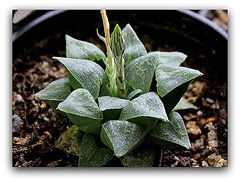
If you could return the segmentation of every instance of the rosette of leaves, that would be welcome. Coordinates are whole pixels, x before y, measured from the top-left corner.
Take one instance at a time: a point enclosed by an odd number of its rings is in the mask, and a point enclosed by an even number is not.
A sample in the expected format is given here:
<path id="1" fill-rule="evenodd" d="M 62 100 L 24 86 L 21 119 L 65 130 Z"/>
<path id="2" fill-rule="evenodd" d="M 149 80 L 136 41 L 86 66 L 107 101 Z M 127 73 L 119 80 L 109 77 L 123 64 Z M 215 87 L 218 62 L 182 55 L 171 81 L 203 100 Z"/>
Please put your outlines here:
<path id="1" fill-rule="evenodd" d="M 49 103 L 54 103 L 54 108 L 68 117 L 72 122 L 75 127 L 70 127 L 71 131 L 64 133 L 57 142 L 57 147 L 79 156 L 79 167 L 91 167 L 102 166 L 115 156 L 119 158 L 125 166 L 138 167 L 152 166 L 155 154 L 154 148 L 156 145 L 163 146 L 167 148 L 184 147 L 190 149 L 191 147 L 186 129 L 182 117 L 175 110 L 195 107 L 185 101 L 183 95 L 187 90 L 190 82 L 195 78 L 203 74 L 197 70 L 180 66 L 187 56 L 179 52 L 151 52 L 147 53 L 146 49 L 131 26 L 128 23 L 122 31 L 117 24 L 110 37 L 108 25 L 105 28 L 105 37 L 99 36 L 105 43 L 107 48 L 107 56 L 98 47 L 91 43 L 78 40 L 66 34 L 66 58 L 60 57 L 53 58 L 65 66 L 68 72 L 68 78 L 57 80 L 50 84 L 44 89 L 35 95 L 39 98 L 45 100 Z M 102 12 L 104 22 L 106 23 L 106 18 Z M 152 82 L 155 77 L 156 82 Z M 74 144 L 70 143 L 74 140 Z"/>

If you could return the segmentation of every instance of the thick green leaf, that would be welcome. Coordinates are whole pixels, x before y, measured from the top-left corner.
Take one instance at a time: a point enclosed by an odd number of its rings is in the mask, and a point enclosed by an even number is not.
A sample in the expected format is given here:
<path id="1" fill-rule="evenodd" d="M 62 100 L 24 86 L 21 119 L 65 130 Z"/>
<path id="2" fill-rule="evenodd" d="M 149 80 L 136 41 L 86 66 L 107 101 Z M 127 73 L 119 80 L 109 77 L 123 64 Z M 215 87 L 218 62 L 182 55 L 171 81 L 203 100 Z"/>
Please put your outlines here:
<path id="1" fill-rule="evenodd" d="M 67 97 L 65 101 L 64 101 L 58 105 L 57 110 L 67 113 L 67 115 L 72 122 L 79 127 L 82 131 L 94 134 L 96 134 L 100 133 L 101 125 L 103 117 L 103 115 L 93 97 L 88 90 L 80 88 L 75 90 Z"/>
<path id="2" fill-rule="evenodd" d="M 156 69 L 156 75 L 157 87 L 157 91 L 161 98 L 162 97 L 163 97 L 168 93 L 177 87 L 185 83 L 190 81 L 199 76 L 203 75 L 200 71 L 184 67 L 177 67 L 169 65 L 164 64 L 160 64 Z"/>
<path id="3" fill-rule="evenodd" d="M 125 120 L 140 123 L 148 126 L 149 128 L 147 129 L 151 129 L 156 123 L 158 119 L 164 121 L 168 121 L 168 119 L 164 106 L 162 102 L 157 94 L 153 92 L 149 92 L 138 97 L 129 102 L 129 104 L 125 107 L 123 109 L 120 116 L 120 120 Z"/>
<path id="4" fill-rule="evenodd" d="M 110 120 L 102 125 L 102 129 L 100 135 L 102 142 L 107 146 L 112 149 L 117 157 L 119 157 L 123 156 L 138 146 L 142 141 L 146 133 L 146 129 L 143 125 L 126 121 L 114 120 Z"/>
<path id="5" fill-rule="evenodd" d="M 179 110 L 194 109 L 196 110 L 198 108 L 189 102 L 183 97 L 182 97 L 178 103 L 174 108 L 173 110 L 176 110 L 174 111 Z"/>
<path id="6" fill-rule="evenodd" d="M 170 113 L 177 104 L 184 94 L 188 89 L 188 87 L 190 82 L 191 81 L 187 82 L 179 86 L 173 90 L 171 91 L 163 97 L 161 99 L 164 104 L 165 108 L 167 114 L 171 114 Z"/>
<path id="7" fill-rule="evenodd" d="M 126 99 L 122 99 L 117 97 L 105 96 L 103 96 L 98 98 L 99 106 L 100 110 L 102 111 L 114 109 L 121 109 L 127 105 L 130 101 Z"/>
<path id="8" fill-rule="evenodd" d="M 152 167 L 155 157 L 155 152 L 153 148 L 149 146 L 143 145 L 143 146 L 141 145 L 136 149 L 129 153 L 125 155 L 121 158 L 120 159 L 122 163 L 125 167 Z"/>
<path id="9" fill-rule="evenodd" d="M 52 82 L 46 87 L 34 95 L 40 99 L 47 101 L 51 107 L 56 108 L 60 102 L 64 101 L 68 96 L 71 92 L 71 86 L 68 78 L 63 78 L 56 80 Z"/>
<path id="10" fill-rule="evenodd" d="M 125 68 L 126 80 L 128 88 L 129 87 L 133 90 L 137 89 L 141 89 L 143 93 L 146 93 L 150 91 L 151 86 L 155 70 L 157 63 L 155 59 L 154 54 L 147 54 L 145 55 L 140 57 L 130 62 Z"/>
<path id="11" fill-rule="evenodd" d="M 65 151 L 69 153 L 71 153 L 75 155 L 79 155 L 79 149 L 80 147 L 83 134 L 76 125 L 73 125 L 65 131 L 59 138 L 56 142 L 55 144 L 56 148 L 58 148 Z"/>
<path id="12" fill-rule="evenodd" d="M 95 99 L 98 97 L 100 90 L 101 85 L 103 80 L 104 72 L 103 68 L 94 62 L 87 60 L 79 59 L 63 58 L 59 57 L 55 57 L 53 58 L 61 62 L 67 69 L 69 74 L 68 74 L 71 86 L 75 89 L 80 88 L 84 88 L 88 90 L 92 94 Z"/>
<path id="13" fill-rule="evenodd" d="M 167 113 L 169 114 L 179 101 L 185 92 L 187 91 L 189 83 L 195 78 L 202 75 L 202 73 L 197 70 L 192 69 L 183 67 L 179 67 L 168 65 L 163 64 L 159 64 L 159 66 L 157 66 L 155 74 L 156 74 L 157 88 L 157 92 L 162 99 L 163 102 Z"/>
<path id="14" fill-rule="evenodd" d="M 130 62 L 139 57 L 147 53 L 147 52 L 144 46 L 133 29 L 130 24 L 127 24 L 123 30 L 122 32 L 123 34 L 124 40 L 125 38 L 126 48 L 124 53 L 125 57 L 125 65 L 129 64 Z"/>
<path id="15" fill-rule="evenodd" d="M 129 100 L 133 100 L 132 99 L 136 98 L 142 94 L 142 90 L 141 89 L 137 89 L 133 91 L 128 95 L 127 99 Z"/>
<path id="16" fill-rule="evenodd" d="M 98 47 L 91 43 L 83 41 L 78 40 L 73 38 L 68 35 L 65 36 L 66 42 L 66 56 L 67 58 L 82 59 L 90 60 L 95 62 L 101 65 L 102 67 L 104 64 L 104 62 L 106 58 L 105 55 Z"/>
<path id="17" fill-rule="evenodd" d="M 67 96 L 71 93 L 71 88 L 70 83 L 68 78 L 63 78 L 56 80 L 50 83 L 49 85 L 39 92 L 35 94 L 35 96 L 43 100 L 48 100 L 61 101 L 65 100 Z"/>
<path id="18" fill-rule="evenodd" d="M 117 97 L 105 96 L 101 96 L 103 97 L 98 97 L 98 102 L 100 110 L 103 111 L 105 121 L 106 120 L 111 120 L 118 119 L 120 115 L 122 108 L 126 106 L 130 101 L 125 99 L 122 99 Z"/>
<path id="19" fill-rule="evenodd" d="M 177 67 L 183 62 L 184 62 L 187 56 L 183 53 L 179 52 L 162 52 L 156 51 L 158 52 L 152 52 L 147 54 L 153 54 L 156 60 L 157 64 L 157 66 L 160 64 L 165 64 Z"/>
<path id="20" fill-rule="evenodd" d="M 152 136 L 155 143 L 166 146 L 168 148 L 173 148 L 177 147 L 182 146 L 190 150 L 191 146 L 184 122 L 181 116 L 181 115 L 176 112 L 172 112 L 169 116 L 169 122 L 161 122 L 150 132 L 150 136 Z"/>
<path id="21" fill-rule="evenodd" d="M 185 60 L 187 56 L 185 54 L 178 52 L 162 52 L 156 51 L 158 52 L 151 52 L 144 55 L 132 61 L 130 64 L 125 67 L 125 69 L 127 84 L 130 87 L 134 90 L 136 89 L 140 89 L 145 93 L 149 92 L 156 67 L 159 65 L 163 65 L 165 64 L 169 65 L 173 67 L 177 67 Z"/>
<path id="22" fill-rule="evenodd" d="M 79 152 L 79 159 L 78 166 L 81 167 L 100 167 L 107 163 L 108 161 L 112 159 L 113 155 L 112 151 L 110 149 L 104 148 L 98 148 L 95 142 L 93 137 L 90 134 L 86 133 L 83 138 Z"/>

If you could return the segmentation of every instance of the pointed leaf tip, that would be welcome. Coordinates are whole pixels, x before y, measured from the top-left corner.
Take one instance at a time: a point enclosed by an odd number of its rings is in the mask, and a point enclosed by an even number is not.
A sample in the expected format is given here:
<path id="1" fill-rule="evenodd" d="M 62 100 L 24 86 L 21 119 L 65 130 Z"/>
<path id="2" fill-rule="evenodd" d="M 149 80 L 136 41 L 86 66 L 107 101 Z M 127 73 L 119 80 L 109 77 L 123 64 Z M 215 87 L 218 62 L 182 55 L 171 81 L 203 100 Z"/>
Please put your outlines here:
<path id="1" fill-rule="evenodd" d="M 66 56 L 67 58 L 82 59 L 90 60 L 102 65 L 106 58 L 105 55 L 98 47 L 91 43 L 79 40 L 76 39 L 68 35 L 65 36 L 66 40 Z"/>
<path id="2" fill-rule="evenodd" d="M 103 68 L 99 65 L 92 61 L 81 59 L 64 58 L 60 57 L 53 57 L 60 62 L 65 66 L 68 71 L 69 75 L 68 73 L 70 83 L 73 88 L 73 89 L 82 88 L 87 89 L 92 94 L 95 99 L 98 97 L 102 83 L 104 75 L 105 74 Z"/>
<path id="3" fill-rule="evenodd" d="M 68 78 L 62 78 L 57 80 L 56 80 L 52 82 L 48 85 L 42 90 L 35 94 L 36 97 L 40 99 L 45 100 L 49 105 L 55 109 L 57 109 L 56 108 L 60 102 L 64 101 L 69 95 L 71 92 L 71 86 Z"/>
<path id="4" fill-rule="evenodd" d="M 135 59 L 141 56 L 146 54 L 147 52 L 144 46 L 133 29 L 130 24 L 127 24 L 124 28 L 122 32 L 126 43 L 126 48 L 124 54 L 125 63 L 126 65 L 128 64 Z"/>
<path id="5" fill-rule="evenodd" d="M 180 114 L 174 111 L 175 112 L 171 112 L 169 116 L 169 122 L 161 122 L 154 128 L 152 132 L 150 132 L 150 136 L 154 137 L 153 138 L 153 142 L 154 140 L 157 144 L 164 145 L 168 148 L 175 148 L 181 146 L 186 148 L 190 150 L 191 146 L 186 128 L 183 120 Z"/>
<path id="6" fill-rule="evenodd" d="M 75 90 L 66 98 L 66 99 L 58 105 L 57 110 L 59 110 L 66 113 L 70 120 L 82 130 L 82 131 L 94 134 L 99 134 L 100 132 L 103 115 L 93 97 L 88 90 L 80 88 Z"/>
<path id="7" fill-rule="evenodd" d="M 148 126 L 151 128 L 155 125 L 158 119 L 167 122 L 168 120 L 167 114 L 166 114 L 164 106 L 161 100 L 157 94 L 153 92 L 149 92 L 138 97 L 129 102 L 129 104 L 125 107 L 123 109 L 121 113 L 120 118 L 122 120 L 126 120 L 134 122 L 143 124 Z"/>
<path id="8" fill-rule="evenodd" d="M 142 141 L 145 136 L 146 132 L 146 128 L 142 125 L 136 123 L 132 123 L 127 121 L 115 120 L 110 120 L 103 124 L 100 136 L 103 143 L 107 146 L 112 149 L 117 157 L 119 157 L 123 156 L 128 153 L 139 145 Z"/>

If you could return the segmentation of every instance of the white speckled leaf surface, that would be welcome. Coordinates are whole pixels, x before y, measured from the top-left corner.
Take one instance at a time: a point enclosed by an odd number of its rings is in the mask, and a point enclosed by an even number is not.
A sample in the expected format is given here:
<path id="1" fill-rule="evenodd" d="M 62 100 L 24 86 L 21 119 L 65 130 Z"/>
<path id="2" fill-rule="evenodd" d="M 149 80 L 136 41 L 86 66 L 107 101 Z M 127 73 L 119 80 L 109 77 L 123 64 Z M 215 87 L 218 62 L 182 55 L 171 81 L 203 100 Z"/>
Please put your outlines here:
<path id="1" fill-rule="evenodd" d="M 127 105 L 130 101 L 126 99 L 122 99 L 118 97 L 104 96 L 100 96 L 102 97 L 98 97 L 98 102 L 100 110 L 102 111 L 114 109 L 121 109 Z"/>
<path id="2" fill-rule="evenodd" d="M 197 77 L 202 75 L 202 73 L 197 70 L 192 69 L 184 67 L 176 67 L 171 65 L 161 64 L 157 66 L 155 74 L 157 83 L 157 91 L 160 96 L 163 97 L 168 93 L 177 87 L 183 84 L 192 80 Z"/>
<path id="3" fill-rule="evenodd" d="M 59 57 L 55 57 L 53 58 L 59 61 L 65 66 L 68 71 L 69 75 L 69 79 L 72 87 L 75 89 L 80 88 L 84 88 L 88 90 L 92 94 L 94 98 L 97 98 L 99 94 L 101 85 L 103 80 L 104 72 L 103 68 L 96 63 L 92 61 L 80 59 L 64 58 Z"/>
<path id="4" fill-rule="evenodd" d="M 142 91 L 142 93 L 146 93 L 150 91 L 150 86 L 151 88 L 152 81 L 157 63 L 156 62 L 154 56 L 150 54 L 146 54 L 146 55 L 140 57 L 130 62 L 125 68 L 126 80 L 127 86 L 133 89 L 133 90 L 137 89 L 141 89 Z"/>
<path id="5" fill-rule="evenodd" d="M 169 116 L 169 122 L 161 122 L 154 128 L 152 132 L 150 132 L 150 135 L 155 138 L 156 141 L 160 144 L 165 145 L 169 148 L 173 148 L 177 146 L 182 146 L 190 150 L 191 146 L 189 139 L 184 122 L 181 116 L 181 115 L 176 112 L 172 112 Z"/>
<path id="6" fill-rule="evenodd" d="M 97 62 L 95 63 L 103 64 L 103 62 L 106 58 L 105 55 L 98 47 L 91 43 L 79 40 L 76 39 L 71 37 L 68 35 L 65 36 L 66 42 L 66 57 L 69 58 L 80 59 L 84 59 L 89 60 Z"/>
<path id="7" fill-rule="evenodd" d="M 122 32 L 125 40 L 126 46 L 126 48 L 124 53 L 125 65 L 129 64 L 131 61 L 147 53 L 147 52 L 144 46 L 133 29 L 130 24 L 127 24 L 124 28 Z"/>
<path id="8" fill-rule="evenodd" d="M 100 167 L 107 163 L 112 158 L 113 154 L 111 150 L 106 148 L 98 148 L 95 142 L 93 137 L 90 134 L 86 133 L 83 137 L 79 152 L 79 157 L 78 166 L 81 167 Z"/>
<path id="9" fill-rule="evenodd" d="M 71 92 L 71 86 L 68 78 L 61 78 L 63 79 L 59 79 L 52 82 L 42 90 L 35 94 L 35 96 L 43 100 L 52 101 L 64 101 Z"/>
<path id="10" fill-rule="evenodd" d="M 83 131 L 95 134 L 100 133 L 101 123 L 103 118 L 103 114 L 100 110 L 98 106 L 93 97 L 88 90 L 80 88 L 75 90 L 68 96 L 66 100 L 62 102 L 58 105 L 57 110 L 67 113 L 69 119 Z"/>
<path id="11" fill-rule="evenodd" d="M 153 92 L 149 92 L 138 97 L 129 102 L 129 104 L 125 107 L 123 109 L 120 116 L 120 120 L 126 120 L 141 123 L 150 126 L 156 125 L 155 124 L 158 119 L 167 122 L 168 120 L 167 114 L 166 114 L 164 106 L 162 102 L 157 94 Z"/>
<path id="12" fill-rule="evenodd" d="M 100 134 L 102 142 L 107 146 L 112 149 L 117 157 L 120 157 L 126 154 L 132 150 L 140 144 L 145 136 L 146 132 L 146 128 L 142 125 L 135 123 L 133 123 L 128 121 L 114 120 L 110 120 L 102 125 L 102 129 Z"/>

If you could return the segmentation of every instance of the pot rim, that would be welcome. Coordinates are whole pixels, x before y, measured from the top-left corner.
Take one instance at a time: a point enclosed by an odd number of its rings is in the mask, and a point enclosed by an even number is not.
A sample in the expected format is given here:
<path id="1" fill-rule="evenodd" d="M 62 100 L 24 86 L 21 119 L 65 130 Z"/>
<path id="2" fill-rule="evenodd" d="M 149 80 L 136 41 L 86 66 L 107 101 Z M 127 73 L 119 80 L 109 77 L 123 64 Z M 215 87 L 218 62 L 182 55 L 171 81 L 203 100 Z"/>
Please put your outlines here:
<path id="1" fill-rule="evenodd" d="M 228 33 L 225 31 L 220 27 L 216 24 L 212 22 L 212 21 L 205 17 L 201 15 L 190 10 L 175 10 L 189 16 L 207 25 L 223 36 L 227 41 L 228 39 Z"/>
<path id="2" fill-rule="evenodd" d="M 12 42 L 14 42 L 20 37 L 35 26 L 48 19 L 62 13 L 68 11 L 66 10 L 54 10 L 50 11 L 46 13 L 31 21 L 21 28 L 12 34 Z"/>

